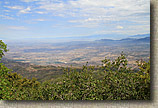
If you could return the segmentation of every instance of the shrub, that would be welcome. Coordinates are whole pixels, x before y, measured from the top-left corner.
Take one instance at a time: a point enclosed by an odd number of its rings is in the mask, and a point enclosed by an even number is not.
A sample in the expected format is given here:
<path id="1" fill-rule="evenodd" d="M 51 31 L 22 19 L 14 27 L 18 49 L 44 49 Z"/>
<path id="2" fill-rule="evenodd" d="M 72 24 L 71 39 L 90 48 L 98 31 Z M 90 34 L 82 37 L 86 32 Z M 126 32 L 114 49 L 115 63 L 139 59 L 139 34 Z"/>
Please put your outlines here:
<path id="1" fill-rule="evenodd" d="M 106 58 L 102 62 L 103 65 L 99 67 L 85 65 L 81 70 L 77 70 L 69 68 L 65 68 L 65 74 L 61 76 L 58 80 L 53 82 L 49 81 L 44 82 L 40 83 L 34 78 L 30 79 L 24 78 L 20 75 L 16 73 L 8 73 L 12 71 L 6 67 L 0 62 L 0 100 L 149 100 L 150 98 L 150 61 L 146 62 L 141 60 L 137 61 L 138 67 L 137 71 L 133 70 L 127 66 L 128 62 L 125 55 L 122 53 L 119 57 L 112 61 Z M 7 50 L 6 44 L 0 41 L 0 60 L 4 54 Z"/>

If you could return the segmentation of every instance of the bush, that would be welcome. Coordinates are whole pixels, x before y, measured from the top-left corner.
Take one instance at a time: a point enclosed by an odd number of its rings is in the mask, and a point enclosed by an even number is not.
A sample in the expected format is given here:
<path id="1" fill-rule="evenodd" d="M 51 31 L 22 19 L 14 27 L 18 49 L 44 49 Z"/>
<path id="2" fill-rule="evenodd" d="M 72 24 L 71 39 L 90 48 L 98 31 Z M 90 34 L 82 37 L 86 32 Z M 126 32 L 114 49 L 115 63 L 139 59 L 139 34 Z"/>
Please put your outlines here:
<path id="1" fill-rule="evenodd" d="M 144 64 L 140 66 L 138 63 L 138 65 L 140 69 L 138 72 L 134 72 L 134 71 L 127 67 L 127 62 L 128 62 L 124 54 L 121 54 L 118 58 L 113 61 L 111 61 L 105 58 L 106 59 L 101 62 L 104 64 L 103 66 L 98 68 L 96 72 L 100 72 L 103 77 L 103 79 L 99 79 L 95 78 L 94 73 L 94 67 L 90 66 L 83 66 L 83 67 L 82 71 L 78 72 L 74 70 L 66 70 L 66 74 L 62 77 L 66 77 L 61 81 L 60 81 L 56 84 L 54 84 L 55 88 L 52 93 L 53 97 L 55 97 L 52 99 L 67 100 L 128 100 L 132 99 L 142 100 L 146 100 L 150 99 L 150 77 L 149 73 L 143 73 L 145 72 L 141 70 L 143 66 L 145 71 L 147 67 L 148 71 L 149 72 L 150 70 L 150 62 L 143 62 Z M 54 92 L 55 95 L 53 95 Z"/>
<path id="2" fill-rule="evenodd" d="M 65 68 L 65 74 L 61 76 L 58 80 L 53 82 L 47 81 L 42 83 L 38 82 L 35 78 L 30 79 L 24 78 L 16 73 L 8 73 L 12 71 L 6 67 L 0 62 L 0 100 L 149 100 L 150 98 L 150 61 L 146 62 L 141 60 L 137 61 L 138 67 L 137 71 L 133 70 L 127 66 L 128 62 L 125 55 L 122 53 L 118 58 L 112 61 L 106 58 L 102 62 L 103 65 L 99 67 L 85 65 L 81 70 L 77 70 L 69 68 Z M 0 60 L 3 55 L 7 51 L 6 46 L 1 40 L 0 42 Z"/>

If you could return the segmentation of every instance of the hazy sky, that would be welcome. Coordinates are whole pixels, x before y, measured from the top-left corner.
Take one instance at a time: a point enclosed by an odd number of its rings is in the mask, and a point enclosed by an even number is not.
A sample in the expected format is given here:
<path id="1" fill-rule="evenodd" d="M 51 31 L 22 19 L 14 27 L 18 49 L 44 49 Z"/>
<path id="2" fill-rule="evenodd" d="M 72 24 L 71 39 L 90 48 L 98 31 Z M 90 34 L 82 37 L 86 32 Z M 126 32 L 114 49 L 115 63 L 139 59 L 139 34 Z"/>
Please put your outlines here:
<path id="1" fill-rule="evenodd" d="M 83 36 L 101 34 L 125 34 L 129 35 L 144 34 L 150 33 L 150 0 L 0 0 L 0 39 L 16 38 L 20 39 L 21 38 L 31 38 L 54 37 L 58 37 Z"/>

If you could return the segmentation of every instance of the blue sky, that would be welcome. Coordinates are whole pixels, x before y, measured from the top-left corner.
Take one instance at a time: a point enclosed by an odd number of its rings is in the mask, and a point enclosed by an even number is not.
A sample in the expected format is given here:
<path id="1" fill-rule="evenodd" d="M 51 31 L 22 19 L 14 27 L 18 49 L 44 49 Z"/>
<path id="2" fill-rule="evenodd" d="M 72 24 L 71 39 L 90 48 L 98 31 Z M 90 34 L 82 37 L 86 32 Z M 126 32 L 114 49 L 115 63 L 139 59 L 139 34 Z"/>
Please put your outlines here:
<path id="1" fill-rule="evenodd" d="M 150 33 L 150 0 L 0 0 L 0 39 L 13 39 L 36 38 L 67 37 L 80 36 L 84 36 L 102 34 L 120 34 L 127 35 L 146 34 Z"/>

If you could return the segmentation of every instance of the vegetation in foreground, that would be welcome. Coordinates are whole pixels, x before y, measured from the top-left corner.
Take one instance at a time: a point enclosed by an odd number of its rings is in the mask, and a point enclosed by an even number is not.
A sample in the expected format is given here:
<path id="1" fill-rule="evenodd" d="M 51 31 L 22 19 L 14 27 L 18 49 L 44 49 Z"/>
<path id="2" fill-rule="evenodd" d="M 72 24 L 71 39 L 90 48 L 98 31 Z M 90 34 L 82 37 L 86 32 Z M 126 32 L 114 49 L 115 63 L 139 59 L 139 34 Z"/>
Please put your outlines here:
<path id="1" fill-rule="evenodd" d="M 51 82 L 52 81 L 39 82 L 34 78 L 30 79 L 24 78 L 20 75 L 16 73 L 9 73 L 11 70 L 4 66 L 3 63 L 0 63 L 0 100 L 149 100 L 150 98 L 150 62 L 141 61 L 137 61 L 139 69 L 137 71 L 127 67 L 128 62 L 124 54 L 121 54 L 118 58 L 112 61 L 106 58 L 102 60 L 103 66 L 97 67 L 97 71 L 94 66 L 89 66 L 85 65 L 81 70 L 77 70 L 69 68 L 65 69 L 65 74 L 55 81 Z M 4 56 L 4 52 L 7 52 L 7 46 L 0 40 L 0 60 Z"/>

